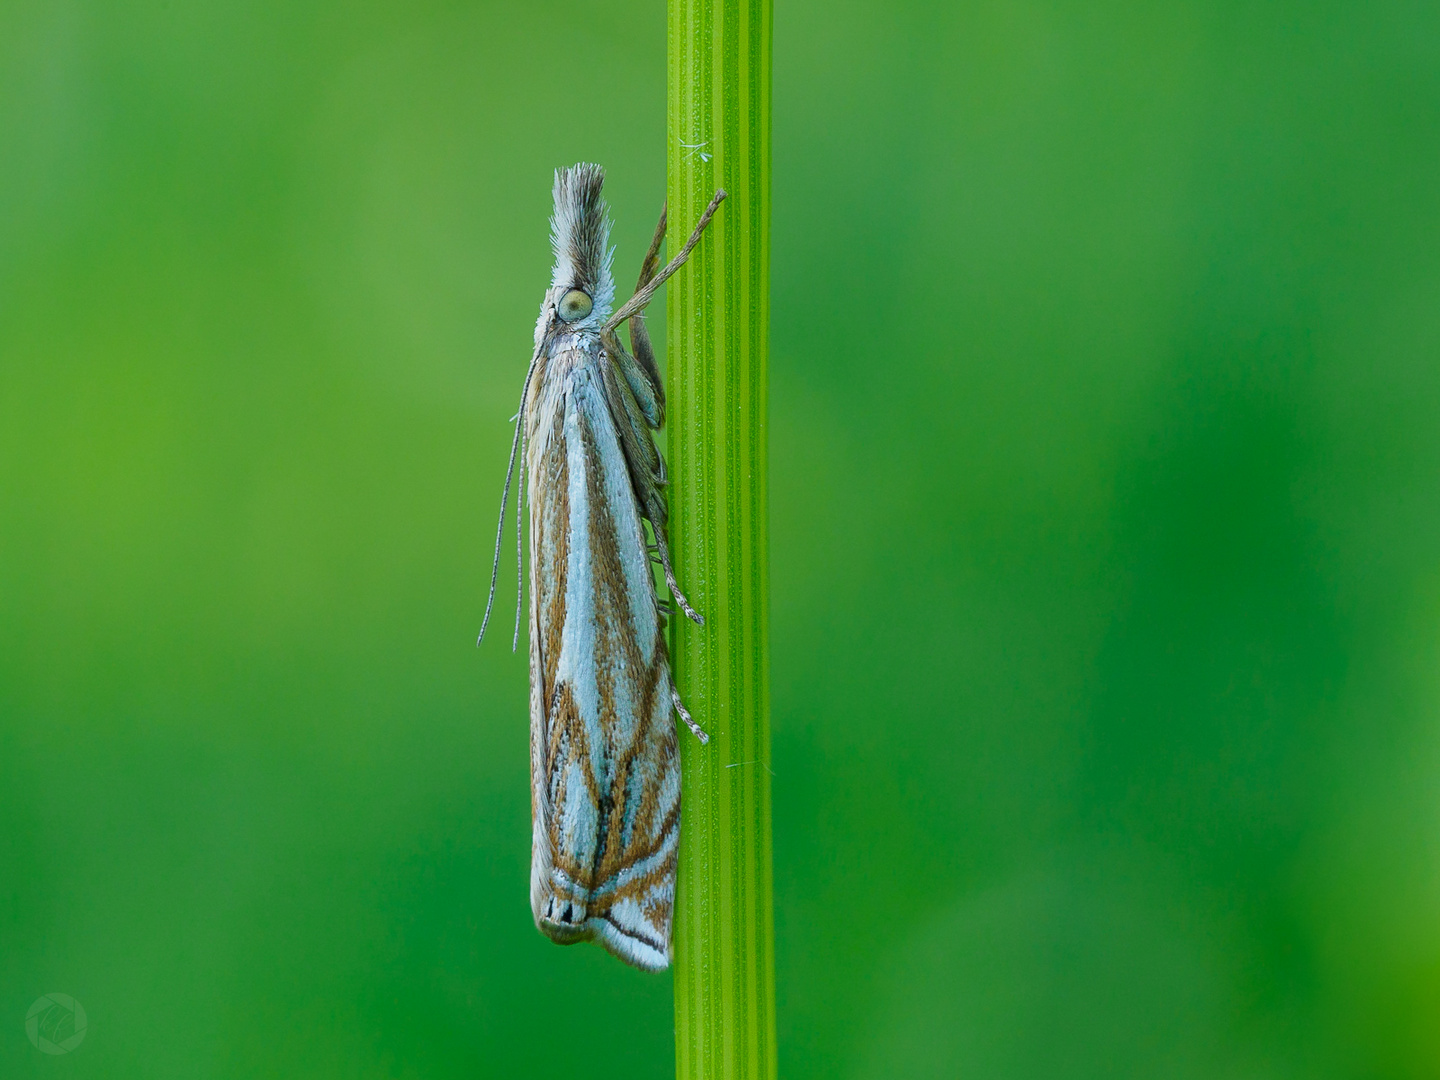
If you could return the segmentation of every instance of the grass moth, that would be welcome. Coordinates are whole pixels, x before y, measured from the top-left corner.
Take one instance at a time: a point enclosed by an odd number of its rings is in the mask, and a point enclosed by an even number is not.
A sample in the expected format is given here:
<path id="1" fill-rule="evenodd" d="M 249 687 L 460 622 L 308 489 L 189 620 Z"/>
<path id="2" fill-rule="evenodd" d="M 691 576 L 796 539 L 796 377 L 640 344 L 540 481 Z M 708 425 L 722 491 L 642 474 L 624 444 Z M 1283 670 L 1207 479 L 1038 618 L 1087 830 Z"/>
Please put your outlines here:
<path id="1" fill-rule="evenodd" d="M 673 683 L 663 627 L 670 606 L 658 596 L 651 563 L 658 563 L 676 608 L 703 626 L 675 579 L 666 542 L 666 469 L 652 436 L 664 423 L 665 395 L 642 314 L 660 286 L 687 260 L 726 193 L 718 191 L 677 256 L 660 269 L 658 255 L 667 227 L 663 211 L 632 298 L 611 314 L 614 292 L 602 168 L 582 163 L 555 173 L 551 227 L 555 268 L 536 323 L 533 356 L 524 383 L 497 532 L 496 559 L 481 637 L 491 616 L 508 495 L 518 457 L 517 546 L 528 494 L 532 846 L 531 901 L 536 926 L 562 945 L 591 939 L 636 968 L 658 971 L 668 967 L 680 819 L 680 765 L 675 713 L 703 743 L 708 738 L 688 714 Z M 629 322 L 631 350 L 622 345 L 616 330 Z"/>

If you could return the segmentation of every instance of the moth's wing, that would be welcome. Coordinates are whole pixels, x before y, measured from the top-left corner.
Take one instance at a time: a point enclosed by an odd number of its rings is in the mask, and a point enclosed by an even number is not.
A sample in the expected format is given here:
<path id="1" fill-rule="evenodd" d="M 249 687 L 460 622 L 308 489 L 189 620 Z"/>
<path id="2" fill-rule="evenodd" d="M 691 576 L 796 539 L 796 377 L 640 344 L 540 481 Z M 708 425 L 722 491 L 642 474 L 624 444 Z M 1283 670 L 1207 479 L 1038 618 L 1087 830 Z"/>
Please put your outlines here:
<path id="1" fill-rule="evenodd" d="M 536 810 L 532 867 L 532 909 L 541 931 L 560 943 L 594 939 L 626 962 L 655 971 L 668 965 L 679 818 L 680 779 L 677 738 L 671 716 L 671 681 L 641 519 L 622 439 L 606 399 L 606 360 L 598 352 L 569 376 L 549 415 L 543 439 L 532 440 L 532 785 Z"/>
<path id="2" fill-rule="evenodd" d="M 555 697 L 568 568 L 568 487 L 563 395 L 543 379 L 544 365 L 526 398 L 526 468 L 529 486 L 529 572 L 530 753 L 532 786 L 532 853 L 531 902 L 538 922 L 540 911 L 549 906 L 554 893 L 551 829 L 555 812 L 549 785 L 544 782 L 552 725 L 548 703 Z"/>

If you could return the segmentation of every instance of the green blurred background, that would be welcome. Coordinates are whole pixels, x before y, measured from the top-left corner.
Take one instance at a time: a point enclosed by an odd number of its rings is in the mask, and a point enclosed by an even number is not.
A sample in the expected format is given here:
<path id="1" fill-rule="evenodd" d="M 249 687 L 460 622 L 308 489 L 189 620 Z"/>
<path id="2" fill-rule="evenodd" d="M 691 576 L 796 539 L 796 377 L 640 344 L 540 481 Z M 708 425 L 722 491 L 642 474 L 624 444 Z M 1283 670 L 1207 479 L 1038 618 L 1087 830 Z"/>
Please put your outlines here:
<path id="1" fill-rule="evenodd" d="M 784 1077 L 1430 1078 L 1440 1071 L 1440 16 L 1434 3 L 1140 3 L 1040 0 L 830 5 L 778 0 L 775 14 L 772 453 L 775 880 L 780 1061 Z M 584 158 L 608 165 L 622 280 L 635 271 L 664 192 L 664 16 L 661 4 L 9 0 L 0 6 L 0 1075 L 7 1077 L 665 1077 L 673 1072 L 671 982 L 541 939 L 529 921 L 526 669 L 500 636 L 475 649 L 512 415 L 549 266 L 546 220 L 551 169 Z M 90 1018 L 79 1050 L 45 1057 L 25 1038 L 26 1009 L 49 990 L 73 994 Z"/>

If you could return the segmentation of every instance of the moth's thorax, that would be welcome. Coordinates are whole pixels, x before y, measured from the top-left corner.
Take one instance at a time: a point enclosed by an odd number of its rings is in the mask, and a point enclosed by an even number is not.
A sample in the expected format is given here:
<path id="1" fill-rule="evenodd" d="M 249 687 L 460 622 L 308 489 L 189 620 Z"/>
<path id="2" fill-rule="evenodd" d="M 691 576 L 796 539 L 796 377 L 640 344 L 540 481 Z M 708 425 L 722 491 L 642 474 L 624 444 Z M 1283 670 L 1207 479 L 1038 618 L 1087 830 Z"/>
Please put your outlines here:
<path id="1" fill-rule="evenodd" d="M 526 398 L 526 425 L 532 453 L 540 453 L 548 442 L 550 425 L 560 421 L 577 377 L 585 369 L 596 374 L 604 356 L 598 331 L 582 330 L 568 330 L 548 335 L 534 372 L 531 389 Z"/>
<path id="2" fill-rule="evenodd" d="M 586 330 L 577 330 L 557 334 L 552 337 L 547 352 L 547 377 L 551 379 L 562 378 L 585 364 L 598 362 L 603 352 L 598 332 Z"/>

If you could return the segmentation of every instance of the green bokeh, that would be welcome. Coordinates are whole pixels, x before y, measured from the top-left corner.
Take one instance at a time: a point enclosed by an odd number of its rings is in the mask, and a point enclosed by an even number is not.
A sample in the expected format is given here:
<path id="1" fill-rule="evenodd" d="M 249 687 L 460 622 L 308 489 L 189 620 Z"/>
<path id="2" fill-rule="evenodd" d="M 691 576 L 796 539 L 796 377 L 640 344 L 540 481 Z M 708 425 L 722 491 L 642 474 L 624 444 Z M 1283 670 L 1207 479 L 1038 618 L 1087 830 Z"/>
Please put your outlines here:
<path id="1" fill-rule="evenodd" d="M 772 437 L 776 926 L 781 1073 L 788 1078 L 1435 1078 L 1440 1067 L 1440 9 L 1422 3 L 1000 3 L 776 6 Z M 509 430 L 547 267 L 549 170 L 585 158 L 608 165 L 622 281 L 641 256 L 664 190 L 664 15 L 657 5 L 14 1 L 0 8 L 0 1076 L 141 1077 L 665 1077 L 673 1070 L 670 980 L 629 971 L 594 949 L 555 949 L 529 923 L 525 670 L 499 635 L 474 649 Z M 24 1036 L 27 1008 L 51 990 L 80 1000 L 90 1027 L 74 1054 L 42 1056 Z"/>

